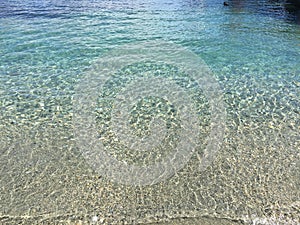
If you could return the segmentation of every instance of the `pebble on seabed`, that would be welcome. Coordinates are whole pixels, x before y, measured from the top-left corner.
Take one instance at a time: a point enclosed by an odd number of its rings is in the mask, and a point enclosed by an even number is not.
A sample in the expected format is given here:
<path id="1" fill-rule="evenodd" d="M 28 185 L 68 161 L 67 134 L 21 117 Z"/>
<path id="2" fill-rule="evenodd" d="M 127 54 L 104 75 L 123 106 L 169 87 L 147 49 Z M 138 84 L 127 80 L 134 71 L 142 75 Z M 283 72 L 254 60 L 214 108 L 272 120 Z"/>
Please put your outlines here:
<path id="1" fill-rule="evenodd" d="M 92 222 L 95 223 L 97 222 L 104 223 L 105 219 L 104 218 L 100 218 L 97 216 L 93 216 L 92 218 Z"/>
<path id="2" fill-rule="evenodd" d="M 93 216 L 92 218 L 92 222 L 97 222 L 98 220 L 98 216 Z"/>

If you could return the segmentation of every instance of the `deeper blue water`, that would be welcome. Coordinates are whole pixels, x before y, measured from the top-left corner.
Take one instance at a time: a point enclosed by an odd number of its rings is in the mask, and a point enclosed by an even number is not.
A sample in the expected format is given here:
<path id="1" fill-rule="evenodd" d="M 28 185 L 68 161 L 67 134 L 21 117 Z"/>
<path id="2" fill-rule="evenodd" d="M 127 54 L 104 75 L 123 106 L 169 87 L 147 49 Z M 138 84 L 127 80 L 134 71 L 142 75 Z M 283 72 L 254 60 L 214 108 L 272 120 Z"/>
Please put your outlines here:
<path id="1" fill-rule="evenodd" d="M 96 220 L 100 223 L 113 224 L 164 221 L 172 218 L 209 216 L 215 218 L 224 218 L 251 223 L 255 218 L 263 224 L 269 224 L 281 218 L 284 224 L 297 224 L 299 220 L 299 174 L 300 146 L 299 142 L 300 120 L 300 29 L 296 12 L 290 12 L 281 1 L 229 1 L 227 8 L 220 0 L 121 0 L 117 1 L 101 0 L 64 1 L 0 0 L 0 222 L 12 224 L 17 221 L 26 224 L 43 220 L 50 224 L 59 221 L 87 221 Z M 100 58 L 125 45 L 150 41 L 173 43 L 188 50 L 203 60 L 210 69 L 221 90 L 226 116 L 222 122 L 226 125 L 220 149 L 214 160 L 205 171 L 199 170 L 199 161 L 195 155 L 188 164 L 168 180 L 153 186 L 133 187 L 115 183 L 93 171 L 80 152 L 74 133 L 74 97 L 78 92 L 78 87 L 85 79 L 88 72 Z M 139 154 L 138 159 L 126 150 L 112 147 L 112 151 L 116 158 L 132 163 L 143 158 Z M 123 73 L 125 77 L 135 72 L 141 76 L 149 69 L 146 65 Z M 105 122 L 110 120 L 105 113 L 97 117 L 99 127 L 108 126 Z M 107 140 L 106 145 L 114 145 L 109 132 L 101 136 Z M 203 109 L 198 113 L 205 116 L 205 100 L 196 100 Z M 174 70 L 163 67 L 153 69 L 168 74 Z M 176 138 L 169 137 L 166 144 L 171 149 Z M 210 128 L 204 125 L 204 137 Z M 113 81 L 122 86 L 123 79 Z M 142 124 L 138 124 L 136 130 L 144 129 Z M 144 114 L 150 111 L 137 108 Z M 148 99 L 144 107 L 153 103 Z M 98 115 L 100 106 L 95 106 Z M 175 119 L 170 121 L 181 123 Z"/>

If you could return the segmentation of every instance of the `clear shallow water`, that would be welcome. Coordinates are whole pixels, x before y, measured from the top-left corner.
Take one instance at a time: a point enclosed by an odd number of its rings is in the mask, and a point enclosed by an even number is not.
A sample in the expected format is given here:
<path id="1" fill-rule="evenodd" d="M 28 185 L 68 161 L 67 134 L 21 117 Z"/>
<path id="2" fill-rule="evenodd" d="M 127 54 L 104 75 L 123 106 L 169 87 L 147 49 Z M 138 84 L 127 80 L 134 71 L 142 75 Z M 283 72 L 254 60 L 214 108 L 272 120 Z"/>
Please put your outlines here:
<path id="1" fill-rule="evenodd" d="M 206 216 L 266 224 L 279 220 L 288 224 L 297 224 L 299 220 L 299 147 L 300 29 L 281 4 L 264 1 L 241 3 L 241 7 L 224 7 L 221 1 L 152 1 L 71 1 L 67 3 L 60 1 L 18 1 L 0 2 L 0 142 L 0 208 L 1 222 L 10 224 L 20 221 L 26 224 L 42 221 L 46 223 L 73 221 L 91 221 L 93 216 L 98 215 L 98 222 L 111 223 L 130 223 L 164 221 L 173 218 Z M 134 187 L 114 183 L 94 172 L 81 154 L 74 135 L 72 101 L 78 85 L 95 61 L 104 54 L 125 44 L 146 40 L 158 40 L 171 41 L 188 49 L 202 58 L 211 69 L 222 90 L 226 111 L 224 141 L 215 159 L 205 171 L 199 170 L 200 162 L 197 153 L 192 157 L 187 165 L 170 179 L 152 186 Z M 116 151 L 116 157 L 122 157 L 122 153 Z"/>

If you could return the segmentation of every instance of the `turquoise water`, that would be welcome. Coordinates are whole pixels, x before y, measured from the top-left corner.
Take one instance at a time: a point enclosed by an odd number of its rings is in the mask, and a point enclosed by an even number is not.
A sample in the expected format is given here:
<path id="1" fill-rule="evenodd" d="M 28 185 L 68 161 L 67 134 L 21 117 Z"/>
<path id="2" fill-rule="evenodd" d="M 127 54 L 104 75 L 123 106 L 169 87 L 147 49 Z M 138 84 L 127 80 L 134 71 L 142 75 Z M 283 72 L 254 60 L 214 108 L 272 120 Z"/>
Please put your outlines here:
<path id="1" fill-rule="evenodd" d="M 278 221 L 283 224 L 299 224 L 300 146 L 299 140 L 300 120 L 300 28 L 294 15 L 286 11 L 283 4 L 276 1 L 230 1 L 230 6 L 224 7 L 222 1 L 186 1 L 182 0 L 118 1 L 16 1 L 0 1 L 0 206 L 0 223 L 13 224 L 17 222 L 28 224 L 44 221 L 45 223 L 90 222 L 113 224 L 167 221 L 172 218 L 209 217 L 260 224 L 273 224 Z M 148 41 L 173 43 L 190 51 L 203 60 L 210 69 L 222 93 L 226 117 L 221 121 L 224 125 L 224 135 L 214 159 L 205 170 L 200 170 L 202 149 L 197 150 L 186 165 L 166 180 L 149 186 L 130 186 L 113 182 L 109 178 L 97 173 L 83 156 L 74 133 L 74 97 L 78 92 L 78 85 L 84 82 L 93 65 L 111 52 L 125 45 L 143 43 Z M 127 69 L 120 79 L 116 78 L 110 87 L 125 85 L 125 77 L 138 76 L 152 70 L 173 78 L 180 77 L 174 68 L 162 65 L 152 67 L 151 63 Z M 208 136 L 210 126 L 206 124 L 214 119 L 207 111 L 207 100 L 200 89 L 191 89 L 196 103 L 203 136 L 199 136 L 199 141 Z M 158 149 L 145 160 L 143 154 L 132 156 L 128 150 L 111 147 L 112 155 L 131 164 L 158 160 L 162 150 Z M 181 122 L 173 106 L 165 102 L 161 109 L 173 118 L 169 122 L 177 129 Z M 142 101 L 135 110 L 153 116 L 148 108 L 160 104 L 151 98 Z M 138 122 L 136 132 L 141 136 L 149 134 L 147 126 L 147 117 L 137 115 L 132 121 L 145 120 L 146 125 Z M 165 140 L 170 152 L 177 139 L 176 131 Z M 98 116 L 98 127 L 106 126 L 107 115 Z M 102 137 L 106 138 L 106 145 L 112 145 L 112 138 L 107 131 Z M 110 104 L 106 104 L 110 113 Z"/>

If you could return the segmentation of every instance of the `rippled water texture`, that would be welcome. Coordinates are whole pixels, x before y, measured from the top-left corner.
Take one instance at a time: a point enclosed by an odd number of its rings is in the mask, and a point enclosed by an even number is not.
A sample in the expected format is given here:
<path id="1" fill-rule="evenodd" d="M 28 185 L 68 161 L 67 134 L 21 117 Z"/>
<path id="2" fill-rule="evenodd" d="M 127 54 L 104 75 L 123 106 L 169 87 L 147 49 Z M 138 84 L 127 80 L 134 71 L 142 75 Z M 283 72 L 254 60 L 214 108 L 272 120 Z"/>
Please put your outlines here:
<path id="1" fill-rule="evenodd" d="M 300 143 L 299 139 L 300 121 L 300 29 L 296 11 L 277 1 L 229 1 L 229 6 L 223 6 L 223 1 L 213 0 L 162 0 L 112 1 L 104 0 L 60 1 L 0 0 L 0 224 L 50 224 L 83 223 L 128 224 L 160 222 L 164 224 L 277 224 L 299 224 L 300 216 Z M 159 64 L 151 62 L 133 64 L 117 72 L 104 87 L 103 92 L 93 106 L 99 141 L 103 139 L 106 153 L 127 164 L 149 164 L 172 151 L 178 140 L 183 121 L 174 105 L 162 98 L 156 97 L 143 98 L 131 109 L 130 126 L 138 137 L 151 135 L 149 118 L 154 116 L 166 122 L 169 133 L 163 141 L 165 148 L 158 147 L 148 151 L 136 154 L 121 145 L 113 134 L 111 114 L 114 109 L 111 101 L 126 83 L 139 77 L 145 77 L 155 74 L 173 80 L 191 97 L 199 124 L 199 140 L 192 140 L 202 143 L 181 169 L 175 171 L 171 177 L 153 185 L 139 186 L 121 184 L 95 171 L 80 148 L 74 129 L 75 109 L 74 100 L 81 84 L 95 63 L 105 59 L 105 55 L 127 44 L 142 43 L 146 41 L 153 41 L 173 43 L 186 49 L 202 59 L 210 69 L 221 90 L 226 116 L 220 121 L 213 121 L 209 100 L 188 73 L 164 62 Z M 205 139 L 216 122 L 224 124 L 224 133 L 212 162 L 203 169 L 201 159 L 207 155 L 204 150 Z M 101 101 L 101 96 L 109 97 L 110 101 Z"/>

